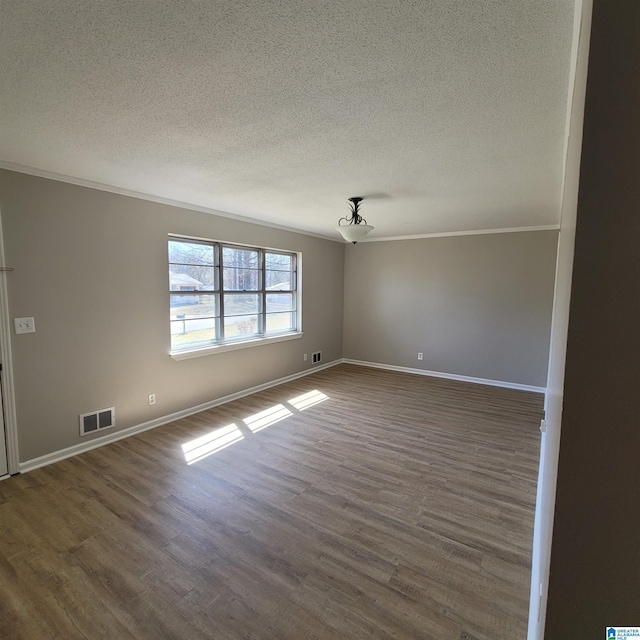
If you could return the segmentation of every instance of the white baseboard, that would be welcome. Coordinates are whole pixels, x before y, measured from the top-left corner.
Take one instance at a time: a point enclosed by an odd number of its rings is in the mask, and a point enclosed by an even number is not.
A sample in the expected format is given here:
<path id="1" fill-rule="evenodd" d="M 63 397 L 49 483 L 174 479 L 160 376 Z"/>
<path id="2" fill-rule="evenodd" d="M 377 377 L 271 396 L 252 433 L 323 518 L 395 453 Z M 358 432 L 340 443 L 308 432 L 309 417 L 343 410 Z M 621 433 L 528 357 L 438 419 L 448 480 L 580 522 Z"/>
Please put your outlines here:
<path id="1" fill-rule="evenodd" d="M 457 375 L 399 366 L 348 359 L 343 358 L 294 374 L 265 383 L 198 405 L 111 433 L 107 435 L 32 459 L 19 463 L 19 472 L 24 473 L 106 445 L 189 416 L 273 387 L 295 380 L 342 363 L 447 379 L 545 394 L 546 388 L 508 382 Z"/>
<path id="2" fill-rule="evenodd" d="M 363 361 L 342 358 L 342 363 L 388 370 L 420 375 L 447 379 L 477 384 L 493 386 L 538 393 L 545 393 L 547 388 L 509 382 L 451 374 L 420 369 Z"/>
<path id="3" fill-rule="evenodd" d="M 106 445 L 140 433 L 241 398 L 306 376 L 342 363 L 341 358 L 327 364 L 315 366 L 307 370 L 265 383 L 195 406 L 142 423 L 98 438 L 63 449 L 23 462 L 19 463 L 19 472 L 24 473 Z"/>

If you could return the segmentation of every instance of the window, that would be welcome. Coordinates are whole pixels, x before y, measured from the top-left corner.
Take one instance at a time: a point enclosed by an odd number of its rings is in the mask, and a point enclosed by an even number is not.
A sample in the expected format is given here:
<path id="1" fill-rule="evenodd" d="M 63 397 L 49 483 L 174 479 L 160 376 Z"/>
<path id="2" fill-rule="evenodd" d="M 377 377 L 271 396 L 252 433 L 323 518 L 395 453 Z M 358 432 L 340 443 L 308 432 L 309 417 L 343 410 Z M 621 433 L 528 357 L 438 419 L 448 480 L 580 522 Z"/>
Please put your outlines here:
<path id="1" fill-rule="evenodd" d="M 274 250 L 209 241 L 172 237 L 168 240 L 170 304 L 171 352 L 191 350 L 272 338 L 299 332 L 297 254 Z"/>

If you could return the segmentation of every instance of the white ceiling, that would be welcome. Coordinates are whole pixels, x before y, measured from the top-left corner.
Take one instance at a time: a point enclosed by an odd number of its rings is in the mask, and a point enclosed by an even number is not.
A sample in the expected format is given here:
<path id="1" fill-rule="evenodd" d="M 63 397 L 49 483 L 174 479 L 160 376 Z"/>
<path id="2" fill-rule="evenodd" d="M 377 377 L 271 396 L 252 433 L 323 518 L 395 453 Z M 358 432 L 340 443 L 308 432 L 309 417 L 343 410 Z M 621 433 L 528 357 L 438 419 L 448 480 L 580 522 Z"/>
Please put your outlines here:
<path id="1" fill-rule="evenodd" d="M 54 173 L 337 238 L 336 219 L 348 213 L 347 197 L 366 196 L 360 213 L 376 228 L 371 238 L 552 225 L 559 223 L 574 0 L 131 0 L 127 2 L 72 0 L 1 0 L 0 157 L 4 165 Z"/>

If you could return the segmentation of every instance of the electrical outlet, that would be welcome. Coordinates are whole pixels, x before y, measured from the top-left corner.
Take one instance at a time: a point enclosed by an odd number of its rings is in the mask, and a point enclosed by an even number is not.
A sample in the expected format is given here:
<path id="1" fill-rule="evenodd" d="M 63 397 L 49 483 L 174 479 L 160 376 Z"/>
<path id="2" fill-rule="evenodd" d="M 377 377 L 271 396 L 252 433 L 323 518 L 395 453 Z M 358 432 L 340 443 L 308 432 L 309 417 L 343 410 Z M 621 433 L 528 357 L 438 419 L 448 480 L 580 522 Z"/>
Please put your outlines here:
<path id="1" fill-rule="evenodd" d="M 423 354 L 422 352 L 418 352 L 417 357 L 417 359 L 421 361 L 422 359 L 423 361 Z"/>
<path id="2" fill-rule="evenodd" d="M 308 354 L 305 353 L 303 357 L 303 360 L 306 362 L 308 359 Z"/>
<path id="3" fill-rule="evenodd" d="M 148 397 L 148 403 L 150 406 L 156 404 L 156 394 L 150 394 Z"/>
<path id="4" fill-rule="evenodd" d="M 35 333 L 35 322 L 33 317 L 23 317 L 21 318 L 14 318 L 15 333 L 18 334 Z"/>

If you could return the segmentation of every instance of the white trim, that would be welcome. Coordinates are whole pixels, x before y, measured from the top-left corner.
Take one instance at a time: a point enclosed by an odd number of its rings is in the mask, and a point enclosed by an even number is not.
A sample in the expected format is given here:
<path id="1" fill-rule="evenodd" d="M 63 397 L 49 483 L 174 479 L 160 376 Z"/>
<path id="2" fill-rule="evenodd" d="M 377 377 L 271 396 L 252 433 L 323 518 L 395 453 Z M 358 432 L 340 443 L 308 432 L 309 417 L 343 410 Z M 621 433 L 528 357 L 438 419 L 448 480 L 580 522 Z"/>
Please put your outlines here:
<path id="1" fill-rule="evenodd" d="M 393 236 L 373 238 L 366 238 L 358 243 L 365 243 L 395 241 L 448 237 L 476 235 L 501 234 L 508 233 L 531 232 L 559 230 L 560 224 L 554 224 L 552 225 L 546 225 L 522 227 L 474 230 L 420 234 L 401 236 Z M 351 244 L 346 242 L 344 244 Z"/>
<path id="2" fill-rule="evenodd" d="M 171 358 L 178 361 L 193 358 L 212 355 L 224 352 L 276 343 L 300 338 L 304 335 L 301 331 L 282 335 L 264 337 L 233 343 L 229 343 L 211 346 L 202 348 L 177 351 L 170 351 Z"/>
<path id="3" fill-rule="evenodd" d="M 341 364 L 341 359 L 322 365 L 316 366 L 304 371 L 274 380 L 198 405 L 133 426 L 110 434 L 106 436 L 97 438 L 85 443 L 81 443 L 20 463 L 19 471 L 23 473 L 57 462 L 126 438 L 189 416 L 273 387 L 292 381 L 331 367 Z"/>
<path id="4" fill-rule="evenodd" d="M 527 640 L 544 640 L 545 630 L 554 520 L 556 505 L 556 493 L 564 388 L 565 363 L 567 346 L 576 224 L 578 205 L 584 116 L 589 65 L 590 38 L 593 7 L 593 0 L 577 0 L 574 7 L 574 21 L 569 81 L 568 86 L 562 194 L 561 223 L 557 252 L 547 380 L 547 391 L 545 399 L 545 419 L 547 426 L 541 437 L 532 547 L 530 593 Z"/>
<path id="5" fill-rule="evenodd" d="M 247 243 L 242 243 L 226 240 L 200 236 L 187 235 L 173 232 L 168 232 L 168 240 L 192 240 L 198 242 L 211 244 L 216 243 L 221 245 L 236 246 L 240 248 L 264 250 L 265 251 L 271 251 L 280 253 L 293 254 L 301 257 L 302 253 L 279 247 L 269 247 Z"/>
<path id="6" fill-rule="evenodd" d="M 8 471 L 10 475 L 19 472 L 19 458 L 18 441 L 17 420 L 11 344 L 11 326 L 8 302 L 7 280 L 8 272 L 0 272 L 0 356 L 3 365 L 2 378 L 4 409 L 4 425 L 6 441 Z M 4 242 L 3 238 L 1 212 L 0 213 L 0 265 L 5 266 Z"/>
<path id="7" fill-rule="evenodd" d="M 10 478 L 12 476 L 7 474 L 7 475 L 0 476 L 0 481 L 6 480 Z"/>
<path id="8" fill-rule="evenodd" d="M 486 379 L 470 377 L 376 363 L 347 359 L 339 359 L 332 362 L 310 368 L 304 371 L 274 380 L 198 405 L 191 407 L 100 437 L 81 443 L 23 462 L 19 463 L 19 472 L 24 473 L 43 467 L 129 437 L 143 432 L 250 395 L 315 373 L 342 363 L 454 380 L 540 393 L 544 393 L 544 388 Z"/>
<path id="9" fill-rule="evenodd" d="M 388 370 L 433 377 L 477 384 L 492 386 L 537 393 L 545 393 L 547 388 L 502 381 L 460 375 L 406 367 L 348 359 L 343 359 L 342 363 L 355 365 Z"/>
<path id="10" fill-rule="evenodd" d="M 228 212 L 186 202 L 85 179 L 0 160 L 0 168 L 16 172 L 116 194 L 162 204 L 236 220 L 243 222 L 332 241 L 342 244 L 351 244 L 341 237 L 300 229 Z M 392 236 L 372 238 L 366 238 L 359 243 L 394 241 L 455 236 L 476 235 L 555 230 L 559 230 L 560 224 L 549 225 L 478 230 L 433 233 L 399 236 Z"/>
<path id="11" fill-rule="evenodd" d="M 169 352 L 170 357 L 177 361 L 199 357 L 213 355 L 225 352 L 297 339 L 303 337 L 302 321 L 302 252 L 287 251 L 279 248 L 256 246 L 193 236 L 187 236 L 169 233 L 169 240 L 192 240 L 205 243 L 210 246 L 217 245 L 222 248 L 225 244 L 246 248 L 255 249 L 264 253 L 272 251 L 297 257 L 296 258 L 295 278 L 296 282 L 295 290 L 283 292 L 295 294 L 296 307 L 294 311 L 296 318 L 296 328 L 286 332 L 272 335 L 261 335 L 246 339 L 214 344 L 209 343 L 187 346 L 183 349 L 174 349 Z M 218 290 L 209 292 L 216 295 L 225 292 Z M 275 293 L 265 289 L 264 293 Z M 255 291 L 256 294 L 262 291 Z"/>
<path id="12" fill-rule="evenodd" d="M 310 236 L 330 241 L 342 243 L 342 238 L 338 239 L 332 236 L 282 225 L 251 217 L 232 213 L 173 199 L 102 183 L 45 170 L 0 160 L 0 168 L 16 172 L 58 181 L 79 186 L 144 200 L 161 204 L 218 216 L 298 234 Z"/>

